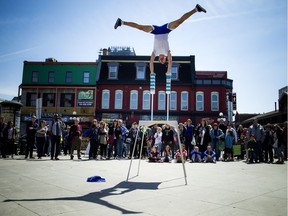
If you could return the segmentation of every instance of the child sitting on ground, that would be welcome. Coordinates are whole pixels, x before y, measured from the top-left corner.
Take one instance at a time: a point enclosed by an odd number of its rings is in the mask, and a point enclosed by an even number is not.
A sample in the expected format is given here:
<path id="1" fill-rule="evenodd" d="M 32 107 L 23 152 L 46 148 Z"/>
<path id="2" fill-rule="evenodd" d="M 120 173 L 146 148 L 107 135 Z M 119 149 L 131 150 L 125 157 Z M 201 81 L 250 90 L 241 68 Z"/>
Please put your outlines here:
<path id="1" fill-rule="evenodd" d="M 180 150 L 179 148 L 176 152 L 175 156 L 176 162 L 177 163 L 182 163 Z M 182 149 L 182 153 L 184 161 L 185 163 L 187 156 L 187 150 L 185 149 L 185 145 L 183 144 L 181 144 Z"/>
<path id="2" fill-rule="evenodd" d="M 211 146 L 209 145 L 208 144 L 207 149 L 204 153 L 204 157 L 203 161 L 206 163 L 208 162 L 212 163 L 216 163 L 216 153 L 213 151 Z"/>
<path id="3" fill-rule="evenodd" d="M 164 152 L 164 158 L 163 162 L 171 162 L 172 158 L 172 153 L 171 149 L 169 145 L 166 145 Z"/>
<path id="4" fill-rule="evenodd" d="M 190 157 L 191 163 L 202 162 L 202 154 L 199 150 L 199 147 L 197 146 L 196 145 L 192 151 L 191 150 Z"/>
<path id="5" fill-rule="evenodd" d="M 158 150 L 157 146 L 153 146 L 152 150 L 151 151 L 148 160 L 149 158 L 149 162 L 161 162 L 161 159 L 160 154 Z"/>

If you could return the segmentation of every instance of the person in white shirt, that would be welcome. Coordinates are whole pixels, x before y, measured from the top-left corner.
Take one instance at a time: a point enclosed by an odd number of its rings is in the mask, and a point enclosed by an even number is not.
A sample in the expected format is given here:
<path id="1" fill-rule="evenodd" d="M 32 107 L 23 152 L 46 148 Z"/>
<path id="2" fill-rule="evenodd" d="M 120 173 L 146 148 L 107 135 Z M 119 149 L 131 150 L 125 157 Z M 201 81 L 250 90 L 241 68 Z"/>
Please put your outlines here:
<path id="1" fill-rule="evenodd" d="M 151 25 L 141 25 L 134 22 L 130 22 L 124 21 L 119 18 L 117 20 L 114 26 L 116 30 L 119 26 L 124 25 L 141 30 L 148 33 L 154 34 L 154 46 L 153 51 L 151 55 L 150 62 L 150 72 L 154 74 L 154 61 L 157 55 L 158 57 L 159 55 L 159 61 L 161 64 L 165 64 L 167 60 L 168 62 L 168 66 L 166 74 L 171 74 L 172 60 L 172 56 L 170 51 L 168 39 L 168 35 L 171 31 L 175 29 L 187 19 L 195 13 L 198 12 L 202 12 L 206 13 L 206 10 L 198 4 L 197 4 L 194 9 L 188 12 L 183 15 L 178 19 L 169 23 L 167 23 L 161 26 Z"/>

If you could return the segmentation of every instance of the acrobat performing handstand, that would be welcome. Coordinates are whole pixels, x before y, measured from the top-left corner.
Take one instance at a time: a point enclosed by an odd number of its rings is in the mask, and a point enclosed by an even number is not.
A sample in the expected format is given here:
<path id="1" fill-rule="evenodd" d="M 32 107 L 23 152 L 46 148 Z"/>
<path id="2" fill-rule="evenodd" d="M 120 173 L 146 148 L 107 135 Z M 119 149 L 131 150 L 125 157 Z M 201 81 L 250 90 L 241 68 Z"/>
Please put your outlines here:
<path id="1" fill-rule="evenodd" d="M 175 29 L 196 12 L 202 12 L 206 13 L 206 10 L 198 4 L 195 7 L 195 8 L 181 16 L 180 18 L 174 21 L 165 24 L 161 26 L 151 25 L 141 25 L 134 22 L 130 22 L 124 21 L 119 18 L 117 20 L 114 26 L 115 30 L 116 29 L 120 26 L 124 25 L 141 30 L 148 33 L 154 34 L 154 46 L 153 51 L 151 55 L 150 62 L 149 67 L 150 65 L 150 72 L 154 74 L 154 61 L 157 55 L 158 57 L 159 55 L 159 61 L 161 64 L 165 64 L 167 60 L 168 64 L 166 75 L 167 74 L 171 74 L 172 60 L 172 56 L 170 51 L 168 39 L 168 35 L 171 31 Z"/>

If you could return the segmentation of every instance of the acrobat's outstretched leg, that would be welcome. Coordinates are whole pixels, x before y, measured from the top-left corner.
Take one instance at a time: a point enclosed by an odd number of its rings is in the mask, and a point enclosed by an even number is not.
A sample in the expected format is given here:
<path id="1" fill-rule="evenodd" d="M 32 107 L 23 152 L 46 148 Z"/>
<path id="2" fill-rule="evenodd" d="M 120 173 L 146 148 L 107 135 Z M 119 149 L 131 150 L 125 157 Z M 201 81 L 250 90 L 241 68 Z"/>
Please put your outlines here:
<path id="1" fill-rule="evenodd" d="M 145 32 L 150 33 L 153 29 L 154 28 L 150 25 L 144 25 L 138 24 L 134 22 L 128 22 L 124 21 L 119 18 L 118 18 L 114 26 L 114 27 L 116 30 L 119 26 L 124 25 L 141 30 Z"/>
<path id="2" fill-rule="evenodd" d="M 178 19 L 174 21 L 169 23 L 169 29 L 173 30 L 175 29 L 191 16 L 195 13 L 198 12 L 202 12 L 206 13 L 206 11 L 203 7 L 198 4 L 197 4 L 194 9 L 188 12 L 183 15 Z"/>

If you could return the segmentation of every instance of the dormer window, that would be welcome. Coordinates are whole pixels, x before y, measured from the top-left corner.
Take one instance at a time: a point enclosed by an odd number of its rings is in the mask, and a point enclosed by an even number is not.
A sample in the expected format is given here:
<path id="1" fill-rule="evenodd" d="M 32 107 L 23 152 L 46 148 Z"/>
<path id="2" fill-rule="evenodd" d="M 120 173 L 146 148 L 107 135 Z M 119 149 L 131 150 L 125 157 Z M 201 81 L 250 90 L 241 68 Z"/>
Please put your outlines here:
<path id="1" fill-rule="evenodd" d="M 119 63 L 111 62 L 113 63 L 108 63 L 109 72 L 108 77 L 108 79 L 118 79 L 118 73 Z"/>
<path id="2" fill-rule="evenodd" d="M 136 70 L 136 79 L 139 79 L 137 80 L 141 79 L 141 80 L 145 79 L 146 75 L 146 63 L 142 62 L 137 62 L 136 64 L 135 62 Z"/>
<path id="3" fill-rule="evenodd" d="M 171 69 L 171 75 L 172 73 L 171 79 L 174 80 L 178 80 L 179 78 L 178 74 L 179 66 L 181 65 L 173 63 Z"/>

